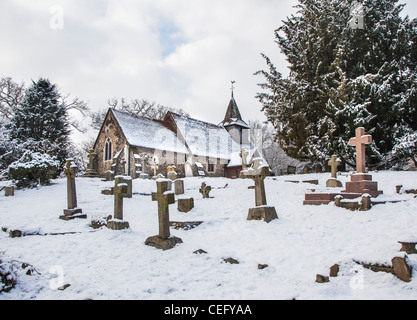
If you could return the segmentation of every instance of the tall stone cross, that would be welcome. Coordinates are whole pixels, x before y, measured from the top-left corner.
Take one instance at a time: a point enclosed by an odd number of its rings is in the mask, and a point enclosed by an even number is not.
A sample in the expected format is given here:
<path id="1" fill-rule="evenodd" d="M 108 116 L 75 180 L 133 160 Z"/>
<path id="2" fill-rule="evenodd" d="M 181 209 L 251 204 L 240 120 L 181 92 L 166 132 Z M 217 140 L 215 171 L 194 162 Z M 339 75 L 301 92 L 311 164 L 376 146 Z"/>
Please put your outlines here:
<path id="1" fill-rule="evenodd" d="M 89 159 L 88 169 L 90 170 L 94 170 L 94 160 L 97 155 L 98 154 L 94 153 L 94 150 L 90 150 L 88 157 Z"/>
<path id="2" fill-rule="evenodd" d="M 175 203 L 175 196 L 173 192 L 169 190 L 169 185 L 170 181 L 166 180 L 161 180 L 156 182 L 157 186 L 157 192 L 152 194 L 152 201 L 158 201 L 158 210 L 159 232 L 159 237 L 162 239 L 168 239 L 170 236 L 170 232 L 169 209 L 169 205 Z"/>
<path id="3" fill-rule="evenodd" d="M 366 169 L 366 158 L 365 156 L 366 150 L 365 148 L 366 144 L 370 144 L 372 141 L 372 136 L 370 135 L 365 135 L 365 129 L 362 127 L 356 129 L 356 137 L 351 139 L 350 138 L 349 145 L 351 146 L 355 146 L 356 148 L 356 172 L 359 173 L 365 173 Z"/>
<path id="4" fill-rule="evenodd" d="M 69 159 L 66 161 L 66 165 L 64 169 L 64 172 L 67 178 L 67 196 L 68 208 L 69 210 L 76 209 L 77 207 L 77 203 L 76 186 L 75 182 L 76 170 L 77 166 L 73 163 L 73 159 Z"/>
<path id="5" fill-rule="evenodd" d="M 242 159 L 242 170 L 246 170 L 247 168 L 247 158 L 249 154 L 248 150 L 247 152 L 244 148 L 242 148 L 240 153 L 239 154 Z"/>
<path id="6" fill-rule="evenodd" d="M 249 169 L 247 176 L 253 179 L 255 183 L 255 202 L 257 207 L 267 205 L 264 181 L 266 176 L 270 175 L 269 167 L 264 165 L 262 158 L 255 158 L 253 161 L 253 167 Z"/>
<path id="7" fill-rule="evenodd" d="M 328 164 L 331 168 L 331 177 L 336 179 L 337 177 L 337 168 L 341 163 L 341 162 L 337 157 L 336 155 L 333 155 L 331 160 L 328 163 Z"/>

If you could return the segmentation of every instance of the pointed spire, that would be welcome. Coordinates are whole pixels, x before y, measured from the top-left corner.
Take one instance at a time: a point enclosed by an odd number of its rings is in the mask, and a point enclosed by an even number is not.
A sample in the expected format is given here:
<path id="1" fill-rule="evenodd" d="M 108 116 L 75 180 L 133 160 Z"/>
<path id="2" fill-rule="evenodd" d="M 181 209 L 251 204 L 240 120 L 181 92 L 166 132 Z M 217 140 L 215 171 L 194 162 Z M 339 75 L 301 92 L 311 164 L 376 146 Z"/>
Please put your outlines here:
<path id="1" fill-rule="evenodd" d="M 220 125 L 225 126 L 238 125 L 243 127 L 250 128 L 249 127 L 243 120 L 236 102 L 234 98 L 234 92 L 235 86 L 234 88 L 235 81 L 231 81 L 232 85 L 231 90 L 232 92 L 231 97 L 225 117 L 223 121 Z"/>

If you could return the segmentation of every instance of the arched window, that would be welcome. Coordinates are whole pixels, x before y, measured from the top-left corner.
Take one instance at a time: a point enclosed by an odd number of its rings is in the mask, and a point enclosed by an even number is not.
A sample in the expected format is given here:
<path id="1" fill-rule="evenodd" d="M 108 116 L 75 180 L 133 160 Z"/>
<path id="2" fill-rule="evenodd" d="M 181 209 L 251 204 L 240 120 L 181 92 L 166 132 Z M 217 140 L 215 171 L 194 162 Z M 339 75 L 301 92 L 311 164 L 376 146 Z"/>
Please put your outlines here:
<path id="1" fill-rule="evenodd" d="M 112 159 L 112 143 L 110 139 L 111 138 L 107 138 L 105 145 L 105 153 L 104 157 L 105 161 L 113 160 Z"/>

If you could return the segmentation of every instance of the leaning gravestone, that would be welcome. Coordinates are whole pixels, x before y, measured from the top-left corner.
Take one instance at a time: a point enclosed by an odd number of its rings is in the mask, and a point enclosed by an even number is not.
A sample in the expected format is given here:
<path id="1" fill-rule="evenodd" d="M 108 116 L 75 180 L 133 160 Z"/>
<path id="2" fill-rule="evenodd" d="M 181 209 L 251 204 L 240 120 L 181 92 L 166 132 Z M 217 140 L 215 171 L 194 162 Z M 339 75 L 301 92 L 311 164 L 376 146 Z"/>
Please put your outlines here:
<path id="1" fill-rule="evenodd" d="M 338 159 L 336 155 L 333 155 L 331 160 L 330 160 L 328 164 L 331 168 L 331 179 L 327 180 L 326 185 L 326 187 L 331 188 L 339 188 L 343 187 L 343 185 L 341 181 L 337 180 L 337 168 L 341 163 L 340 159 Z"/>
<path id="2" fill-rule="evenodd" d="M 255 184 L 255 201 L 256 207 L 249 209 L 248 216 L 247 220 L 263 220 L 268 223 L 273 220 L 278 218 L 275 207 L 267 206 L 266 196 L 265 189 L 264 181 L 266 177 L 270 175 L 270 171 L 268 166 L 264 164 L 262 158 L 255 158 L 253 162 L 253 167 L 249 168 L 247 172 L 248 177 L 254 180 Z"/>
<path id="3" fill-rule="evenodd" d="M 159 231 L 159 235 L 153 236 L 148 238 L 145 242 L 146 245 L 155 247 L 159 249 L 166 250 L 172 249 L 179 243 L 184 242 L 179 238 L 170 235 L 169 205 L 175 203 L 175 196 L 173 192 L 169 191 L 169 184 L 173 181 L 160 179 L 161 180 L 156 181 L 157 187 L 157 192 L 152 194 L 152 201 L 158 201 L 158 211 Z"/>
<path id="4" fill-rule="evenodd" d="M 82 214 L 82 209 L 77 207 L 77 199 L 75 179 L 77 166 L 73 163 L 73 159 L 68 159 L 66 162 L 66 166 L 64 172 L 67 177 L 67 197 L 68 209 L 64 209 L 64 215 L 59 218 L 67 221 L 79 218 L 86 219 L 88 215 Z"/>
<path id="5" fill-rule="evenodd" d="M 129 190 L 128 185 L 125 181 L 120 178 L 123 178 L 119 176 L 116 179 L 117 182 L 114 188 L 114 218 L 107 222 L 107 228 L 114 230 L 121 230 L 129 228 L 129 223 L 123 220 L 123 198 L 127 197 L 128 191 Z"/>

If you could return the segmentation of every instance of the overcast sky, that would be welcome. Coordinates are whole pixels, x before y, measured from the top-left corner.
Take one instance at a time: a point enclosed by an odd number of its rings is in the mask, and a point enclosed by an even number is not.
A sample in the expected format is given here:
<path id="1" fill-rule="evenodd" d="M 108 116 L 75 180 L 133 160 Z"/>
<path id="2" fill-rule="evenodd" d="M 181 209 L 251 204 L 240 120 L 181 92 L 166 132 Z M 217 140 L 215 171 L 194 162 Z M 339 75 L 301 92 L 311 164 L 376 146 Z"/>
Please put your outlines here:
<path id="1" fill-rule="evenodd" d="M 230 97 L 231 80 L 236 81 L 235 97 L 245 120 L 252 119 L 264 120 L 260 104 L 254 97 L 259 90 L 257 83 L 263 82 L 263 77 L 252 74 L 266 66 L 260 54 L 264 53 L 271 58 L 282 74 L 287 74 L 286 62 L 274 41 L 274 30 L 281 25 L 281 21 L 293 12 L 296 0 L 89 0 L 0 0 L 0 76 L 10 76 L 17 82 L 29 82 L 45 76 L 59 85 L 62 93 L 68 93 L 88 102 L 91 109 L 96 110 L 106 107 L 108 98 L 118 97 L 147 99 L 168 106 L 185 109 L 193 117 L 216 124 L 223 120 Z M 417 1 L 409 1 L 404 12 L 414 18 L 417 12 Z"/>

